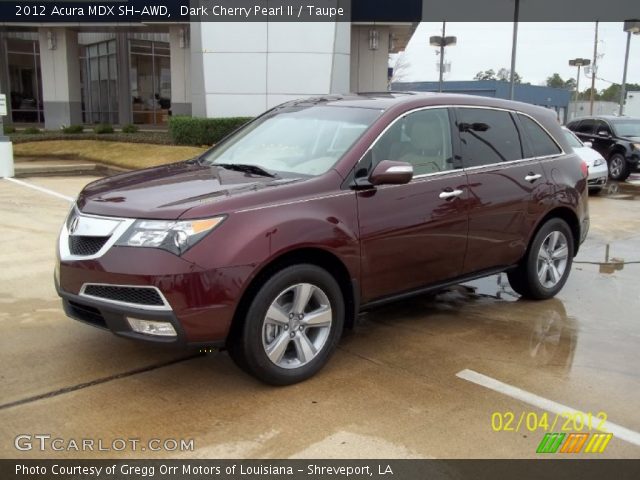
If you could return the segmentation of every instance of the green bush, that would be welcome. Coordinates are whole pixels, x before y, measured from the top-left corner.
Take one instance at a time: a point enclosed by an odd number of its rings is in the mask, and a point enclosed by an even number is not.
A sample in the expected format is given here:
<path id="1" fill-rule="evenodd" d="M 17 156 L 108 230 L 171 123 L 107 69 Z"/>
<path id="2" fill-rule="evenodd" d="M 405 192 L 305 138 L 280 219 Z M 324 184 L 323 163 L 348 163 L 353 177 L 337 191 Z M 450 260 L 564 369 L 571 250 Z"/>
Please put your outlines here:
<path id="1" fill-rule="evenodd" d="M 65 134 L 79 134 L 84 132 L 84 129 L 83 125 L 69 125 L 71 126 L 63 127 L 61 131 Z"/>
<path id="2" fill-rule="evenodd" d="M 185 116 L 171 116 L 169 122 L 169 131 L 174 143 L 181 145 L 212 145 L 218 142 L 229 134 L 248 122 L 253 119 L 249 117 L 209 118 L 196 118 Z"/>
<path id="3" fill-rule="evenodd" d="M 139 130 L 137 126 L 132 124 L 127 124 L 122 127 L 122 132 L 125 133 L 129 134 L 131 133 L 135 133 Z"/>
<path id="4" fill-rule="evenodd" d="M 27 134 L 37 134 L 41 133 L 41 130 L 36 127 L 29 127 L 25 129 L 24 129 L 22 133 Z"/>
<path id="5" fill-rule="evenodd" d="M 97 134 L 107 134 L 114 133 L 114 130 L 111 124 L 110 124 L 102 123 L 104 124 L 99 124 L 94 127 L 94 132 Z"/>
<path id="6" fill-rule="evenodd" d="M 16 128 L 11 125 L 3 125 L 3 131 L 5 135 L 12 134 L 16 132 Z"/>

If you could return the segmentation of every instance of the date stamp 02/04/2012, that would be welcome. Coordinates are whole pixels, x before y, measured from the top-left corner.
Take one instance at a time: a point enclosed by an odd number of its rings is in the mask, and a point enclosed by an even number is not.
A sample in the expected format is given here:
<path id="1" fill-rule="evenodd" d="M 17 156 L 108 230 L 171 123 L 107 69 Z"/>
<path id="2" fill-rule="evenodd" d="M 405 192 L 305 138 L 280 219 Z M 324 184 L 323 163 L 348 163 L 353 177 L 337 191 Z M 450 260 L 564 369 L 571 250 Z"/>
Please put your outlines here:
<path id="1" fill-rule="evenodd" d="M 545 454 L 564 453 L 568 454 L 587 453 L 599 454 L 604 452 L 614 434 L 605 431 L 607 416 L 606 412 L 566 412 L 558 414 L 550 414 L 545 412 L 525 411 L 520 412 L 507 411 L 503 412 L 492 412 L 491 417 L 491 427 L 494 432 L 545 432 L 536 449 L 536 453 Z"/>

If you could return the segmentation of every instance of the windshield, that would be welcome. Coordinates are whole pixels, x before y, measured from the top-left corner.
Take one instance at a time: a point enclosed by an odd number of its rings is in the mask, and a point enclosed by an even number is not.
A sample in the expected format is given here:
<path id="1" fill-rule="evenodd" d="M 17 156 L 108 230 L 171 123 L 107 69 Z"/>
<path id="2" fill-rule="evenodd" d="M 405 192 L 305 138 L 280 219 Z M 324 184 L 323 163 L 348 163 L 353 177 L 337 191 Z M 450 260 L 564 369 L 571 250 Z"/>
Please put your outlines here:
<path id="1" fill-rule="evenodd" d="M 249 125 L 204 155 L 203 161 L 212 164 L 234 164 L 255 165 L 269 171 L 284 172 L 313 176 L 327 172 L 380 115 L 383 110 L 346 107 L 322 106 L 294 106 L 274 110 Z"/>
<path id="2" fill-rule="evenodd" d="M 640 137 L 640 120 L 633 120 L 618 120 L 614 123 L 614 127 L 618 136 L 625 137 Z"/>
<path id="3" fill-rule="evenodd" d="M 580 148 L 584 146 L 580 140 L 572 133 L 570 131 L 566 130 L 563 129 L 565 136 L 566 137 L 568 142 L 572 148 Z"/>

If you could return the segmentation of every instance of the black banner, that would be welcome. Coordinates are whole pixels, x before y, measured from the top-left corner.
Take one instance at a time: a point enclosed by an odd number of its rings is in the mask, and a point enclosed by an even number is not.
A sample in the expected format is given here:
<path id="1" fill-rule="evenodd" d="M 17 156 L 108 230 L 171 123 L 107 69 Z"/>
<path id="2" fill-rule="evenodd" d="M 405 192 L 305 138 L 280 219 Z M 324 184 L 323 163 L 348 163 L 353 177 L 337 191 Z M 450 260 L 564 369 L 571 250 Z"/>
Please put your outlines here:
<path id="1" fill-rule="evenodd" d="M 560 22 L 603 21 L 621 21 L 640 18 L 640 2 L 635 0 L 545 0 L 297 0 L 19 0 L 0 0 L 0 24 L 69 23 L 90 23 L 193 22 L 323 22 L 399 22 L 410 23 L 424 21 L 513 21 L 516 2 L 519 6 L 519 21 L 553 21 Z"/>
<path id="2" fill-rule="evenodd" d="M 555 478 L 566 480 L 578 479 L 583 480 L 610 478 L 618 480 L 637 480 L 640 476 L 640 460 L 566 460 L 547 459 L 543 460 L 214 460 L 0 460 L 0 479 L 5 480 L 49 480 L 56 479 L 65 480 L 88 479 L 105 480 L 138 479 L 175 480 L 179 479 L 198 480 L 212 479 L 237 480 L 258 479 L 271 480 L 287 478 L 293 480 L 329 479 L 352 480 L 442 480 L 459 480 L 472 479 L 477 480 L 516 479 L 521 480 Z"/>

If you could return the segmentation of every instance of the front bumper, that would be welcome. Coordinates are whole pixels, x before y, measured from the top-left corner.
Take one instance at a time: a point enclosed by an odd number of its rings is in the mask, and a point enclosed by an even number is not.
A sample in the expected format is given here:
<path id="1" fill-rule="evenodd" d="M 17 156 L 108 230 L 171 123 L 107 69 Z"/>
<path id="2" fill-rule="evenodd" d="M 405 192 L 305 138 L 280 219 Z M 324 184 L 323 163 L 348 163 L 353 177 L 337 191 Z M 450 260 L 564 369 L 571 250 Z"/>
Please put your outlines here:
<path id="1" fill-rule="evenodd" d="M 608 178 L 608 167 L 606 162 L 601 165 L 597 166 L 590 166 L 589 169 L 588 182 L 588 186 L 590 189 L 597 188 L 601 188 L 605 186 L 607 182 Z"/>

